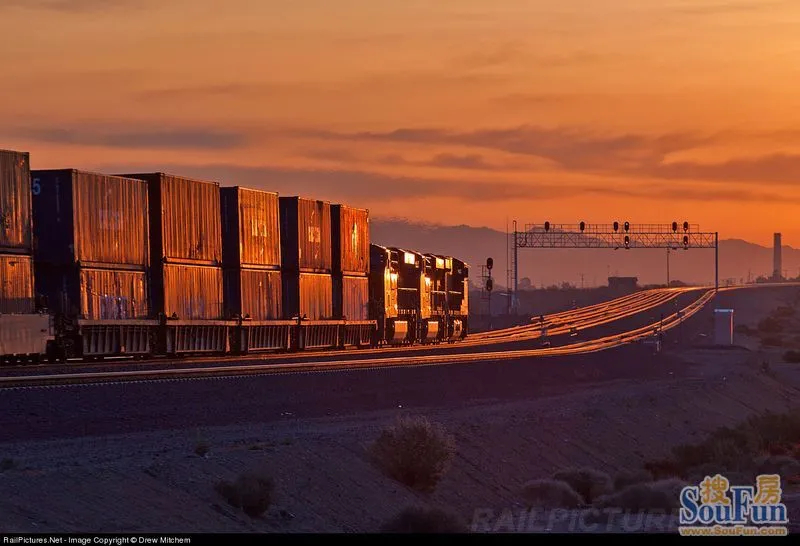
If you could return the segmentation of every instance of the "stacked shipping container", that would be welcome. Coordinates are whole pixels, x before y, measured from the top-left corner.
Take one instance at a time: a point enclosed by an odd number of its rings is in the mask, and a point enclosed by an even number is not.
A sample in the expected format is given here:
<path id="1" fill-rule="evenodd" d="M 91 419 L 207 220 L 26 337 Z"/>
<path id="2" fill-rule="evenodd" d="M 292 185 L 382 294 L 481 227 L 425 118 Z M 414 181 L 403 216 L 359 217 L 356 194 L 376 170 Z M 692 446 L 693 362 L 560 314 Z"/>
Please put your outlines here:
<path id="1" fill-rule="evenodd" d="M 278 194 L 238 187 L 221 188 L 221 199 L 226 315 L 243 317 L 256 321 L 282 319 L 281 253 Z"/>
<path id="2" fill-rule="evenodd" d="M 370 265 L 369 216 L 367 209 L 359 209 L 337 204 L 331 207 L 331 228 L 334 317 L 351 321 L 369 321 L 369 277 Z"/>
<path id="3" fill-rule="evenodd" d="M 298 197 L 282 197 L 279 199 L 282 278 L 283 282 L 283 311 L 286 318 L 304 317 L 309 320 L 316 321 L 333 318 L 333 298 L 331 244 L 331 208 L 328 202 L 320 201 Z"/>
<path id="4" fill-rule="evenodd" d="M 34 297 L 31 224 L 31 188 L 29 154 L 25 152 L 19 152 L 0 150 L 0 314 L 32 313 L 34 309 Z"/>
<path id="5" fill-rule="evenodd" d="M 218 183 L 193 180 L 162 173 L 147 173 L 122 175 L 147 182 L 150 212 L 151 256 L 151 300 L 153 312 L 183 320 L 215 320 L 223 318 L 222 247 L 220 209 L 220 189 Z"/>
<path id="6" fill-rule="evenodd" d="M 113 320 L 146 319 L 150 317 L 147 271 L 150 260 L 149 249 L 148 204 L 147 186 L 143 181 L 74 170 L 49 170 L 32 172 L 33 202 L 36 242 L 36 291 L 45 297 L 49 309 L 72 318 L 91 320 Z"/>

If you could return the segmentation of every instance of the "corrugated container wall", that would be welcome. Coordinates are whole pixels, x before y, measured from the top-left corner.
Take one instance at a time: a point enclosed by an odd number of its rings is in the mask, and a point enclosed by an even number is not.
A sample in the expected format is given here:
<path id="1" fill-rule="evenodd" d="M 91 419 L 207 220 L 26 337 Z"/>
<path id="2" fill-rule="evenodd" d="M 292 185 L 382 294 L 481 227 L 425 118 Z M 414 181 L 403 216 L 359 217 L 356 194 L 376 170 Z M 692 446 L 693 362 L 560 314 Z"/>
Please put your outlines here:
<path id="1" fill-rule="evenodd" d="M 247 316 L 254 321 L 282 319 L 282 284 L 280 271 L 257 269 L 234 269 L 225 271 L 225 299 L 228 317 L 236 315 Z"/>
<path id="2" fill-rule="evenodd" d="M 223 284 L 222 269 L 218 267 L 197 266 L 169 264 L 163 266 L 163 285 L 157 296 L 163 299 L 158 303 L 163 305 L 163 311 L 167 317 L 175 315 L 180 319 L 186 320 L 201 319 L 223 319 Z"/>
<path id="3" fill-rule="evenodd" d="M 342 273 L 346 275 L 368 275 L 370 268 L 370 249 L 369 214 L 368 210 L 353 208 L 343 205 L 331 205 L 332 244 L 332 260 L 334 273 Z"/>
<path id="4" fill-rule="evenodd" d="M 330 273 L 332 265 L 331 252 L 331 212 L 329 203 L 300 197 L 280 197 L 281 237 L 281 248 L 282 270 L 287 271 L 296 271 Z"/>
<path id="5" fill-rule="evenodd" d="M 278 201 L 278 195 L 274 193 L 238 187 L 222 187 L 221 192 L 222 233 L 223 239 L 223 261 L 226 267 L 271 267 L 278 268 L 280 264 L 280 223 Z"/>
<path id="6" fill-rule="evenodd" d="M 333 319 L 332 286 L 332 277 L 328 274 L 296 273 L 293 274 L 282 272 L 284 312 L 285 318 L 290 319 L 298 316 L 304 316 L 309 320 Z"/>
<path id="7" fill-rule="evenodd" d="M 32 171 L 33 187 L 38 189 L 33 196 L 34 226 L 37 262 L 68 265 L 73 263 L 115 266 L 136 266 L 144 269 L 149 263 L 149 234 L 147 185 L 144 181 L 75 170 Z"/>
<path id="8" fill-rule="evenodd" d="M 82 269 L 80 273 L 81 311 L 82 316 L 87 319 L 98 320 L 111 319 L 115 320 L 148 318 L 149 312 L 146 277 L 146 273 L 141 271 L 130 271 L 99 269 Z"/>
<path id="9" fill-rule="evenodd" d="M 334 305 L 334 317 L 344 319 L 351 321 L 362 321 L 369 320 L 369 280 L 367 277 L 343 276 L 337 276 L 334 280 L 334 297 L 333 301 Z"/>
<path id="10" fill-rule="evenodd" d="M 32 238 L 31 233 L 31 192 L 37 189 L 31 187 L 29 154 L 25 152 L 19 152 L 0 150 L 0 251 L 9 251 L 29 253 L 31 249 Z"/>
<path id="11" fill-rule="evenodd" d="M 0 255 L 0 314 L 21 313 L 32 313 L 34 309 L 33 261 L 28 255 Z"/>
<path id="12" fill-rule="evenodd" d="M 220 265 L 222 260 L 222 246 L 219 184 L 215 182 L 199 181 L 161 173 L 147 173 L 143 174 L 127 174 L 122 176 L 148 181 L 150 211 L 152 258 L 152 264 L 163 262 Z"/>

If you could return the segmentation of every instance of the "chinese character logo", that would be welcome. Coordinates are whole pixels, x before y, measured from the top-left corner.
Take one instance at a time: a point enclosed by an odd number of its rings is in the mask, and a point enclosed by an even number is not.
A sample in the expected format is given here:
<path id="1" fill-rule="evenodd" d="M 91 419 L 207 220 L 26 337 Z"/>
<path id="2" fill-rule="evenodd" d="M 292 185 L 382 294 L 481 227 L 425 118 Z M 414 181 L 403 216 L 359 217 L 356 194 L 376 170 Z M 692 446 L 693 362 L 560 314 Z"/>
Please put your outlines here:
<path id="1" fill-rule="evenodd" d="M 681 525 L 709 526 L 720 525 L 726 526 L 743 525 L 771 526 L 788 524 L 787 507 L 781 502 L 782 494 L 780 475 L 761 475 L 757 477 L 755 486 L 732 486 L 726 476 L 718 475 L 705 477 L 699 485 L 683 487 L 680 498 L 681 508 L 679 517 Z"/>

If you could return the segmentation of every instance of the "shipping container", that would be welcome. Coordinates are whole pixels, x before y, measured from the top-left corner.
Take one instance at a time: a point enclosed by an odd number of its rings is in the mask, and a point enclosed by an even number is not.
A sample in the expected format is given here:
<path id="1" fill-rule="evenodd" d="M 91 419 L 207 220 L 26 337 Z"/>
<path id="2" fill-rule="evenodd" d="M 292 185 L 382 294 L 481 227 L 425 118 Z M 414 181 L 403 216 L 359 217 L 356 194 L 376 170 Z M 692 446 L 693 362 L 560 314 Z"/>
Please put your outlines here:
<path id="1" fill-rule="evenodd" d="M 251 267 L 267 267 L 276 268 L 280 267 L 280 220 L 277 193 L 268 192 L 237 187 L 223 187 L 221 191 L 221 204 L 223 247 L 223 261 L 226 268 Z"/>
<path id="2" fill-rule="evenodd" d="M 359 209 L 337 204 L 331 206 L 332 246 L 332 265 L 334 273 L 348 275 L 368 275 L 370 268 L 369 212 L 365 209 Z"/>
<path id="3" fill-rule="evenodd" d="M 68 169 L 64 170 L 37 170 L 32 172 L 34 230 L 36 241 L 35 257 L 37 262 L 64 265 L 79 264 L 83 266 L 133 266 L 144 268 L 150 263 L 147 183 L 141 180 Z"/>
<path id="4" fill-rule="evenodd" d="M 282 319 L 282 284 L 280 271 L 257 269 L 226 269 L 224 273 L 225 289 L 226 318 L 237 316 L 258 321 Z"/>
<path id="5" fill-rule="evenodd" d="M 283 270 L 282 274 L 283 286 L 283 308 L 285 318 L 292 319 L 299 316 L 309 320 L 325 320 L 333 318 L 332 290 L 332 276 L 328 274 L 300 273 L 290 273 Z"/>
<path id="6" fill-rule="evenodd" d="M 0 252 L 15 252 L 30 253 L 32 244 L 31 225 L 31 192 L 36 192 L 37 188 L 31 186 L 29 154 L 25 152 L 19 152 L 0 150 Z"/>
<path id="7" fill-rule="evenodd" d="M 148 173 L 144 174 L 127 174 L 122 176 L 144 180 L 148 183 L 150 215 L 151 253 L 151 263 L 178 263 L 220 266 L 222 261 L 222 245 L 219 183 L 214 182 L 200 181 L 162 173 Z"/>
<path id="8" fill-rule="evenodd" d="M 300 272 L 309 272 L 330 273 L 332 265 L 331 254 L 331 220 L 330 203 L 299 197 L 280 197 L 280 214 L 281 258 L 283 271 Z"/>
<path id="9" fill-rule="evenodd" d="M 183 320 L 195 320 L 199 319 L 218 320 L 223 318 L 223 276 L 221 267 L 187 265 L 181 264 L 166 264 L 159 268 L 153 268 L 153 305 L 155 312 L 161 312 L 168 317 L 173 317 Z"/>
<path id="10" fill-rule="evenodd" d="M 334 289 L 333 299 L 334 309 L 334 316 L 338 319 L 345 319 L 349 321 L 364 321 L 370 319 L 369 312 L 370 301 L 369 296 L 369 278 L 361 276 L 340 276 L 335 276 L 333 285 Z"/>
<path id="11" fill-rule="evenodd" d="M 83 267 L 76 265 L 57 265 L 35 262 L 35 283 L 36 293 L 42 296 L 49 310 L 75 319 L 98 320 L 123 320 L 146 319 L 150 317 L 147 275 L 145 271 L 122 269 L 103 269 Z"/>
<path id="12" fill-rule="evenodd" d="M 30 256 L 19 254 L 11 254 L 9 255 L 0 255 L 0 314 L 21 313 L 34 313 L 33 261 Z"/>

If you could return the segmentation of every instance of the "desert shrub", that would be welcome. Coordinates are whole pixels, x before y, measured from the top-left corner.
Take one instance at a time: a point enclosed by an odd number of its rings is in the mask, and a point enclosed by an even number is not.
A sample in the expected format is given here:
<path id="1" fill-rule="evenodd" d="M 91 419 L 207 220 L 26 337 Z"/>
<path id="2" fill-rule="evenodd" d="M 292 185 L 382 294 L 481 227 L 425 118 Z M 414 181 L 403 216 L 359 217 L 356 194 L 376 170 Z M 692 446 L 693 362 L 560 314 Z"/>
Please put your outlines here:
<path id="1" fill-rule="evenodd" d="M 441 425 L 430 422 L 426 417 L 400 417 L 394 425 L 384 430 L 370 448 L 370 452 L 373 462 L 389 477 L 413 489 L 420 491 L 432 491 L 448 469 L 455 452 L 455 440 Z"/>
<path id="2" fill-rule="evenodd" d="M 783 356 L 783 360 L 788 363 L 800 363 L 800 351 L 790 350 L 785 352 Z"/>
<path id="3" fill-rule="evenodd" d="M 255 518 L 260 516 L 266 512 L 271 503 L 274 484 L 272 478 L 263 474 L 250 472 L 241 475 L 233 482 L 221 481 L 214 488 L 231 506 L 242 509 L 248 516 Z"/>
<path id="4" fill-rule="evenodd" d="M 654 477 L 652 473 L 647 470 L 638 470 L 634 471 L 623 471 L 616 475 L 614 479 L 614 490 L 619 491 L 632 485 L 649 482 L 653 481 Z"/>
<path id="5" fill-rule="evenodd" d="M 381 533 L 388 533 L 457 534 L 468 533 L 468 528 L 465 522 L 456 514 L 441 509 L 413 507 L 405 509 L 382 526 Z"/>
<path id="6" fill-rule="evenodd" d="M 690 471 L 697 472 L 704 468 L 715 473 L 723 471 L 731 472 L 752 470 L 753 458 L 762 453 L 768 452 L 774 454 L 789 453 L 800 440 L 800 413 L 794 412 L 779 414 L 768 412 L 764 414 L 753 416 L 734 427 L 722 427 L 711 433 L 707 439 L 698 444 L 686 444 L 675 447 L 672 452 L 672 459 L 667 461 L 658 461 L 644 466 L 657 475 L 664 475 L 655 471 L 656 468 L 669 468 L 676 475 L 688 475 Z"/>
<path id="7" fill-rule="evenodd" d="M 782 337 L 773 335 L 769 335 L 761 338 L 760 342 L 762 346 L 769 347 L 783 347 L 784 341 Z"/>
<path id="8" fill-rule="evenodd" d="M 584 500 L 587 504 L 591 504 L 593 500 L 600 496 L 605 495 L 613 491 L 613 482 L 610 476 L 606 473 L 587 468 L 569 469 L 555 473 L 552 479 L 564 481 L 569 484 Z"/>
<path id="9" fill-rule="evenodd" d="M 628 511 L 652 511 L 656 510 L 669 511 L 679 508 L 681 489 L 687 484 L 681 480 L 675 479 L 667 479 L 654 482 L 634 484 L 620 491 L 598 498 L 595 504 L 595 508 L 617 508 Z"/>
<path id="10" fill-rule="evenodd" d="M 745 335 L 750 335 L 754 333 L 753 329 L 752 329 L 748 326 L 744 324 L 741 324 L 736 326 L 734 331 L 737 333 Z"/>
<path id="11" fill-rule="evenodd" d="M 754 461 L 755 469 L 757 474 L 775 474 L 780 475 L 783 479 L 787 480 L 792 477 L 800 475 L 800 461 L 790 456 L 782 455 L 784 456 L 772 456 L 760 457 Z"/>
<path id="12" fill-rule="evenodd" d="M 0 462 L 0 472 L 4 472 L 12 469 L 16 467 L 16 460 L 9 458 L 3 458 Z"/>
<path id="13" fill-rule="evenodd" d="M 773 317 L 766 317 L 758 323 L 758 330 L 763 333 L 774 334 L 783 332 L 783 326 L 780 321 Z"/>
<path id="14" fill-rule="evenodd" d="M 584 503 L 584 499 L 567 482 L 560 480 L 536 480 L 526 483 L 522 491 L 522 495 L 529 507 L 534 507 L 550 509 L 555 508 L 565 508 L 569 509 L 581 507 Z"/>

